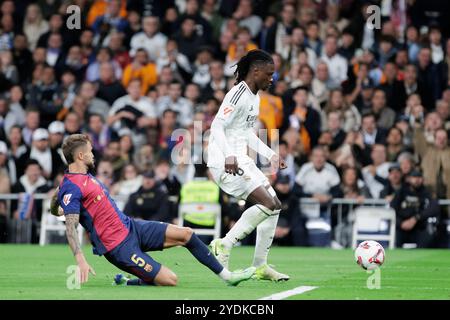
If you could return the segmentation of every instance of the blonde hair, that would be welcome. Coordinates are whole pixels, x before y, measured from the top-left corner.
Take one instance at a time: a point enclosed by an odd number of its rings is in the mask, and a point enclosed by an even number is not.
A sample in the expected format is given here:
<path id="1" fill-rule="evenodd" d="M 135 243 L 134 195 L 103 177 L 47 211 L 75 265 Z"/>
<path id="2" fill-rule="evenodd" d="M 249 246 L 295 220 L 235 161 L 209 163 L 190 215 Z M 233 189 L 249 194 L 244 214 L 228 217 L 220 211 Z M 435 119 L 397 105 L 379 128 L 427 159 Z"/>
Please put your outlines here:
<path id="1" fill-rule="evenodd" d="M 36 21 L 32 24 L 40 24 L 43 19 L 41 8 L 36 4 L 31 4 L 27 7 L 26 12 L 26 14 L 24 20 L 24 24 L 30 24 L 29 19 L 29 17 L 31 9 L 36 8 L 37 10 L 37 14 Z"/>

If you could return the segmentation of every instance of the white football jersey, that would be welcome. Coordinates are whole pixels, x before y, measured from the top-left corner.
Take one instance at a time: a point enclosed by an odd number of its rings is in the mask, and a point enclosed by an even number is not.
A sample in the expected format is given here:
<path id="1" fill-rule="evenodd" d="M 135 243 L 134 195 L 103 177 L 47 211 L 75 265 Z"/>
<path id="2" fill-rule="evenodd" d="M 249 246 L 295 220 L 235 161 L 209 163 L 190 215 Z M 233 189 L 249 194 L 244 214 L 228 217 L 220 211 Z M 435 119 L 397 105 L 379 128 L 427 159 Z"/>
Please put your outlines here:
<path id="1" fill-rule="evenodd" d="M 249 134 L 253 129 L 257 120 L 258 120 L 260 99 L 259 94 L 255 95 L 243 80 L 237 85 L 236 85 L 226 94 L 217 114 L 214 120 L 219 119 L 224 120 L 224 126 L 227 142 L 232 150 L 233 154 L 236 155 L 238 163 L 242 164 L 253 160 L 248 155 L 248 140 Z M 215 141 L 213 133 L 209 138 L 208 155 L 208 167 L 221 168 L 224 166 L 225 158 L 224 152 L 219 147 Z"/>

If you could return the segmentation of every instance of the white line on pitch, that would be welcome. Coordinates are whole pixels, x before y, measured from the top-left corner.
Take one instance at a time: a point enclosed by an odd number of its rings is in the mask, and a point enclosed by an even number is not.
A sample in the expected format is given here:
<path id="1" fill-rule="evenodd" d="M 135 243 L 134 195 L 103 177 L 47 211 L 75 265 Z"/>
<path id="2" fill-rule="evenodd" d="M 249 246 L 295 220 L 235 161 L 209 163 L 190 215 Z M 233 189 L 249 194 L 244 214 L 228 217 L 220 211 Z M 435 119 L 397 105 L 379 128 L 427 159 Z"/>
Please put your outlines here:
<path id="1" fill-rule="evenodd" d="M 276 293 L 266 297 L 261 298 L 258 300 L 281 300 L 287 298 L 291 296 L 298 295 L 315 289 L 319 287 L 309 286 L 300 286 L 293 289 Z"/>

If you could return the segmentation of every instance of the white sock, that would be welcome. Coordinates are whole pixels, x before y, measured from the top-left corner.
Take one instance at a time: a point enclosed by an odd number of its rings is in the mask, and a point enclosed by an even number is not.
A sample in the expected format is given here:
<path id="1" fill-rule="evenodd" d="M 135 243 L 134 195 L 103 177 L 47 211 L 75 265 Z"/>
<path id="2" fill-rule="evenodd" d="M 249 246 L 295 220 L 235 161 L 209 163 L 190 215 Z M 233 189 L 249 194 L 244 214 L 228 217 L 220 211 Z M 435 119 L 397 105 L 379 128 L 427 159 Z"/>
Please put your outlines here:
<path id="1" fill-rule="evenodd" d="M 275 214 L 266 218 L 263 222 L 258 225 L 257 229 L 257 233 L 255 249 L 253 264 L 254 267 L 258 267 L 262 265 L 267 264 L 267 259 L 269 250 L 272 244 L 278 220 L 280 214 Z M 275 210 L 274 213 L 278 212 L 281 210 Z"/>
<path id="2" fill-rule="evenodd" d="M 231 273 L 228 269 L 224 268 L 223 269 L 218 275 L 219 277 L 225 281 L 229 280 L 231 277 Z"/>
<path id="3" fill-rule="evenodd" d="M 243 212 L 242 216 L 240 218 L 222 240 L 222 244 L 226 247 L 231 249 L 235 244 L 243 239 L 247 236 L 263 221 L 273 212 L 263 205 L 254 205 Z"/>

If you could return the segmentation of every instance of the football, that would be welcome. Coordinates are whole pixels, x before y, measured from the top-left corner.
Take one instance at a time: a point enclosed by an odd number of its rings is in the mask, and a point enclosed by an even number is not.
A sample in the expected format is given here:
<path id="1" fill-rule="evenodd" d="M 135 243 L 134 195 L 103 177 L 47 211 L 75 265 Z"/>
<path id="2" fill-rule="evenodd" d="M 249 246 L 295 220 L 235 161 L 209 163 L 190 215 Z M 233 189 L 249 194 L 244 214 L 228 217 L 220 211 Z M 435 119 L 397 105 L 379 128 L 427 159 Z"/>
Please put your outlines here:
<path id="1" fill-rule="evenodd" d="M 381 244 L 375 241 L 370 240 L 362 242 L 358 245 L 355 251 L 355 259 L 358 265 L 360 265 L 363 269 L 368 270 L 372 270 L 376 268 L 381 266 L 384 262 L 385 258 L 385 253 L 384 249 Z"/>

